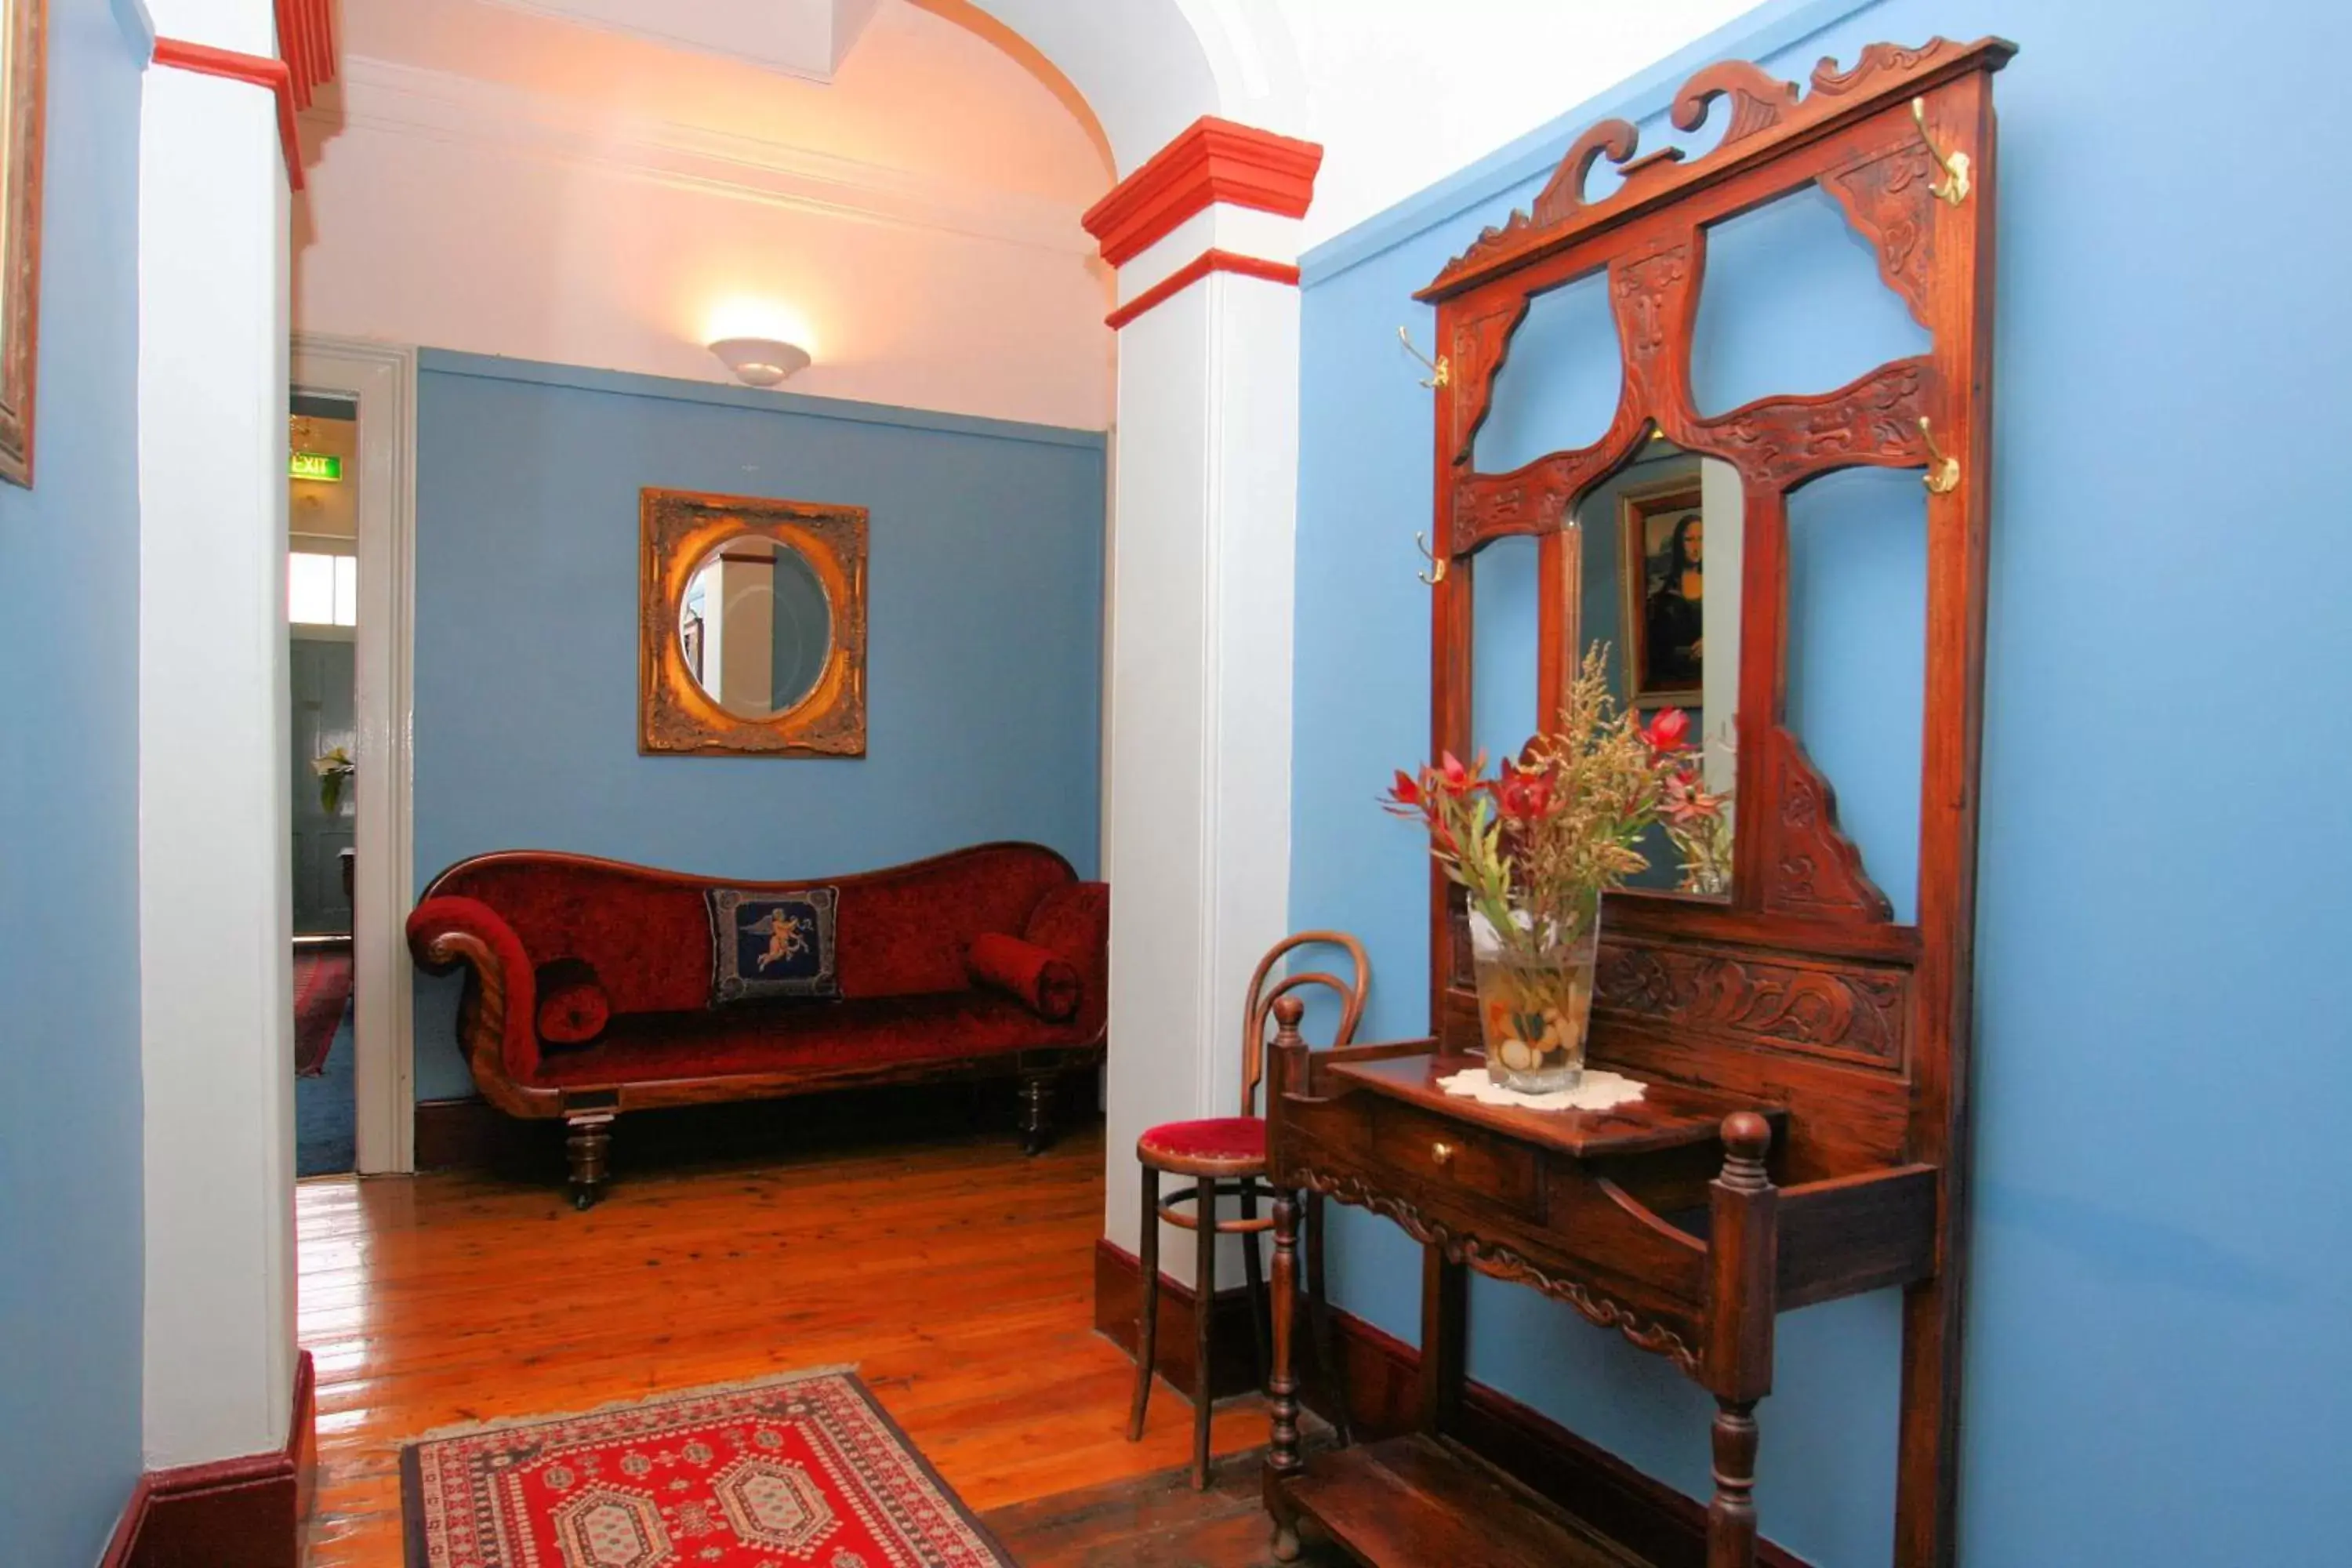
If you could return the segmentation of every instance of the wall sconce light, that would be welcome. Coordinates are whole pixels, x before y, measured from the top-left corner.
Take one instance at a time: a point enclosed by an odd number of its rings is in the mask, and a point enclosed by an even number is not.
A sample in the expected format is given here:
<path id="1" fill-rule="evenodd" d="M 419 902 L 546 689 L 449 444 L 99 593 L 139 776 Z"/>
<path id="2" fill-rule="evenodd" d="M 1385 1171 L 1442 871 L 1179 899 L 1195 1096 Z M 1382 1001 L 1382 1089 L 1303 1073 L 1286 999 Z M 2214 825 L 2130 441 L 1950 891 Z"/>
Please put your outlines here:
<path id="1" fill-rule="evenodd" d="M 797 345 L 778 340 L 733 336 L 709 343 L 709 350 L 745 384 L 756 387 L 772 387 L 810 364 L 811 353 Z"/>

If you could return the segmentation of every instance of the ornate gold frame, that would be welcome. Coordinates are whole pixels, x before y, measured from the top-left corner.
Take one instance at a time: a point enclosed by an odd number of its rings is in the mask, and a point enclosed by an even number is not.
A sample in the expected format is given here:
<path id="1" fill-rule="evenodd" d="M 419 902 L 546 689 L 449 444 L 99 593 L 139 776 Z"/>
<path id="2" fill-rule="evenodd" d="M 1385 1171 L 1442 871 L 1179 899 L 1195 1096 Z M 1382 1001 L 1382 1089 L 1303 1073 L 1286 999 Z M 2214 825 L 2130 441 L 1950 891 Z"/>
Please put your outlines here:
<path id="1" fill-rule="evenodd" d="M 0 173 L 0 211 L 5 216 L 5 254 L 0 256 L 0 331 L 5 331 L 5 343 L 0 343 L 0 479 L 29 489 L 33 481 L 33 445 L 37 351 L 45 122 L 47 0 L 5 0 L 6 11 L 0 24 L 7 28 L 6 103 L 0 106 L 6 121 L 6 165 Z"/>
<path id="2" fill-rule="evenodd" d="M 639 752 L 644 754 L 805 755 L 864 756 L 866 751 L 866 511 L 865 508 L 651 489 L 641 491 Z M 824 671 L 806 698 L 788 710 L 760 720 L 730 712 L 706 694 L 686 666 L 677 632 L 680 606 L 693 571 L 709 551 L 725 539 L 740 536 L 770 539 L 798 552 L 816 572 L 833 608 L 830 650 Z"/>

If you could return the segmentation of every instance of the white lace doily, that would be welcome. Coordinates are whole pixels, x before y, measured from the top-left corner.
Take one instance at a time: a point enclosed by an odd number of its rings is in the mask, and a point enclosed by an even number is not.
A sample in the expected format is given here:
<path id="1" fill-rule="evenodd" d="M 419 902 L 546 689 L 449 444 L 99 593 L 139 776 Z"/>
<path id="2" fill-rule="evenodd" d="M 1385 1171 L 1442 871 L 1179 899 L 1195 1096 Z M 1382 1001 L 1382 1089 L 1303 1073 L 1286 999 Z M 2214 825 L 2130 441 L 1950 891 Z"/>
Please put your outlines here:
<path id="1" fill-rule="evenodd" d="M 1483 1065 L 1438 1079 L 1438 1087 L 1450 1096 L 1472 1099 L 1485 1104 L 1539 1110 L 1605 1110 L 1643 1098 L 1646 1085 L 1611 1071 L 1585 1068 L 1576 1087 L 1538 1095 L 1509 1089 L 1493 1081 Z"/>

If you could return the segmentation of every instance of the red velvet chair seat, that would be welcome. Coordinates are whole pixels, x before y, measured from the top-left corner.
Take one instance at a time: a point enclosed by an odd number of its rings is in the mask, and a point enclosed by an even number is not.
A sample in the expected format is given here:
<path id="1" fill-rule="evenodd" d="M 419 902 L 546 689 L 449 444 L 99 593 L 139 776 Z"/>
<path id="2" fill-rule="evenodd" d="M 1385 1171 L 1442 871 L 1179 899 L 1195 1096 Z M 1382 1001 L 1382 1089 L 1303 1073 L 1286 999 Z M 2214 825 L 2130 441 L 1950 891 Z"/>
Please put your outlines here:
<path id="1" fill-rule="evenodd" d="M 532 1082 L 571 1089 L 642 1083 L 670 1078 L 720 1077 L 861 1068 L 1088 1042 L 1092 1030 L 1075 1024 L 1049 1024 L 1009 997 L 992 992 L 965 992 L 845 1001 L 791 1000 L 702 1011 L 634 1015 L 614 1018 L 595 1045 L 548 1054 L 538 1065 Z"/>
<path id="2" fill-rule="evenodd" d="M 1146 1131 L 1138 1141 L 1138 1158 L 1159 1168 L 1183 1174 L 1231 1174 L 1263 1170 L 1266 1161 L 1265 1123 L 1255 1116 L 1197 1120 L 1162 1124 Z"/>

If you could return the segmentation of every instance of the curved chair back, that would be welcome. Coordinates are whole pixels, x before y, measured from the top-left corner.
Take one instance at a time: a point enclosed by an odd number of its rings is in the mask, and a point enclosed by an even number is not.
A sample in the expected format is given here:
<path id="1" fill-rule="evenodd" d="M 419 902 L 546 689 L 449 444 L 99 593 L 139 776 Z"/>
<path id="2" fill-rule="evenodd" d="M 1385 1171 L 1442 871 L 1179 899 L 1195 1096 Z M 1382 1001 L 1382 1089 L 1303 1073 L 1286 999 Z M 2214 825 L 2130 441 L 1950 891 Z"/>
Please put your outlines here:
<path id="1" fill-rule="evenodd" d="M 1349 933 L 1334 931 L 1309 931 L 1291 935 L 1270 949 L 1254 972 L 1246 995 L 1241 1108 L 1244 1117 L 1257 1115 L 1256 1101 L 1264 1072 L 1266 1029 L 1274 1003 L 1287 993 L 1319 984 L 1336 994 L 1341 1013 L 1330 1044 L 1334 1048 L 1349 1045 L 1361 1016 L 1370 982 L 1370 964 L 1361 943 Z M 1286 974 L 1270 986 L 1266 984 L 1276 965 L 1297 949 L 1323 945 L 1339 949 L 1346 955 L 1350 973 L 1347 982 L 1328 971 L 1316 970 Z"/>

